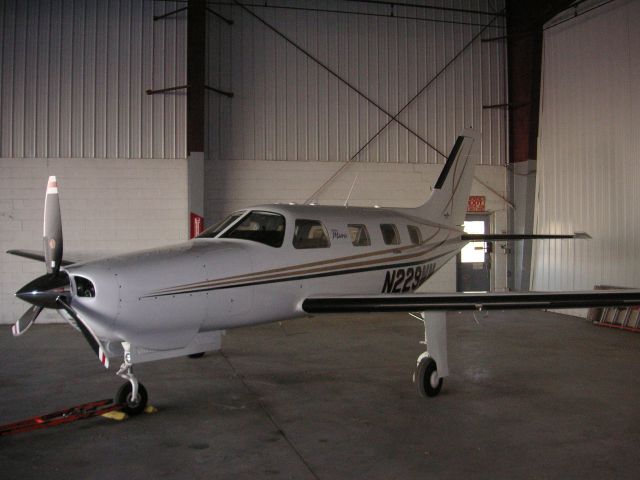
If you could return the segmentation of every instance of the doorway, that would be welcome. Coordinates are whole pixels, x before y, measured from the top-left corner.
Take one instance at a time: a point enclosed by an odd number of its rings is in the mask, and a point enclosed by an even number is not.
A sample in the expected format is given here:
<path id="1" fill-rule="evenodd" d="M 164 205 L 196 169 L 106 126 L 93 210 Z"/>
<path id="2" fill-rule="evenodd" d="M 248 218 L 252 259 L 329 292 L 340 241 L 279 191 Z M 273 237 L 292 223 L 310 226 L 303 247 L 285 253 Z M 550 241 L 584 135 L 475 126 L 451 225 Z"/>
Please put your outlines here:
<path id="1" fill-rule="evenodd" d="M 461 251 L 457 256 L 456 275 L 456 288 L 458 292 L 472 292 L 489 291 L 491 288 L 491 265 L 490 244 L 487 242 L 469 242 Z M 476 234 L 482 234 L 489 233 L 489 215 L 467 215 L 464 225 L 464 229 L 465 233 Z"/>

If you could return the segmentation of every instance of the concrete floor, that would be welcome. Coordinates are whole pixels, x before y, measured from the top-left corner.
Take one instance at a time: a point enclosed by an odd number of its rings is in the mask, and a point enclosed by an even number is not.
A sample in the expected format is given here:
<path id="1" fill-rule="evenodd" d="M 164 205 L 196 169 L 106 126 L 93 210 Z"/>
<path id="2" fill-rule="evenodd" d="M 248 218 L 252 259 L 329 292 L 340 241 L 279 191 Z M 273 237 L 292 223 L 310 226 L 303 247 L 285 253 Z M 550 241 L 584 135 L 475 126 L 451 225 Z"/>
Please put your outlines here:
<path id="1" fill-rule="evenodd" d="M 532 478 L 640 478 L 640 335 L 598 328 L 580 319 L 548 313 L 526 312 L 492 313 L 477 326 L 471 314 L 448 314 L 451 375 L 437 399 L 419 399 L 410 378 L 420 351 L 421 324 L 405 315 L 332 316 L 230 331 L 223 340 L 223 353 L 210 354 L 199 360 L 179 359 L 139 365 L 137 370 L 159 412 L 118 422 L 98 417 L 55 428 L 0 438 L 0 478 L 79 478 L 291 478 L 295 479 Z M 82 402 L 111 397 L 121 382 L 113 372 L 104 372 L 79 333 L 64 325 L 35 325 L 23 338 L 12 338 L 8 327 L 0 329 L 0 425 Z"/>

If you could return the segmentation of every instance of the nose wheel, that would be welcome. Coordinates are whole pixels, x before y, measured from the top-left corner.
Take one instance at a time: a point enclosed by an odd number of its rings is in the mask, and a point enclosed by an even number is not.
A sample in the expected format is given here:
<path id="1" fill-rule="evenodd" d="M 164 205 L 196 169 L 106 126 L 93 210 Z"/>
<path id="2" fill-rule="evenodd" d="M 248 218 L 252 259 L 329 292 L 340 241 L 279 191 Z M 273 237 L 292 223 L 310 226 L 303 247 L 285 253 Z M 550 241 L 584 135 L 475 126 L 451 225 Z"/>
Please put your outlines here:
<path id="1" fill-rule="evenodd" d="M 116 395 L 115 402 L 122 405 L 121 411 L 131 416 L 137 415 L 143 412 L 147 405 L 148 397 L 146 389 L 143 384 L 138 383 L 138 389 L 136 399 L 132 395 L 133 388 L 131 382 L 125 382 L 118 390 Z"/>
<path id="2" fill-rule="evenodd" d="M 128 381 L 120 387 L 116 395 L 116 402 L 122 405 L 122 411 L 132 416 L 142 413 L 147 405 L 148 396 L 146 389 L 138 380 L 133 371 L 133 366 L 129 343 L 123 341 L 124 357 L 124 361 L 116 375 Z"/>

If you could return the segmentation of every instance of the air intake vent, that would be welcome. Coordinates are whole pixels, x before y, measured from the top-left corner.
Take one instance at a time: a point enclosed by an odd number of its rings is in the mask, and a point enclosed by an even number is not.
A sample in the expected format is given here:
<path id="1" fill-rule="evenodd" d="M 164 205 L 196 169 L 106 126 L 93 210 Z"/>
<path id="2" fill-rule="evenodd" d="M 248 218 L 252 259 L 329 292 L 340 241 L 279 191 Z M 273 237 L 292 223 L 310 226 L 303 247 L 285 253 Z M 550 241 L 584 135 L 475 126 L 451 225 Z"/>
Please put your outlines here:
<path id="1" fill-rule="evenodd" d="M 91 297 L 91 298 L 95 297 L 95 287 L 91 281 L 83 277 L 75 276 L 74 278 L 76 286 L 76 293 L 78 297 Z"/>

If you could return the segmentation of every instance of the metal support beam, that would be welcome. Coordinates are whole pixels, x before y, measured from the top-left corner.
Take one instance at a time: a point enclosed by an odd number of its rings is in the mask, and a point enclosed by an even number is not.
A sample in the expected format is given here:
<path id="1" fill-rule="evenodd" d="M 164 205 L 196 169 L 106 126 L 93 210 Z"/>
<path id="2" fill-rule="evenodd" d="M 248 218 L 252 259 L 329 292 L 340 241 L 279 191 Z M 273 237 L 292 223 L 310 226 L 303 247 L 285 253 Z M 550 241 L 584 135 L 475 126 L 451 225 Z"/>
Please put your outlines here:
<path id="1" fill-rule="evenodd" d="M 232 25 L 234 24 L 233 20 L 227 18 L 218 13 L 212 9 L 208 7 L 205 7 L 206 11 L 223 21 L 228 25 Z"/>
<path id="2" fill-rule="evenodd" d="M 166 13 L 162 15 L 156 16 L 153 17 L 154 21 L 155 21 L 166 18 L 188 9 L 188 7 L 183 7 L 176 10 Z"/>
<path id="3" fill-rule="evenodd" d="M 537 0 L 507 0 L 507 36 L 509 105 L 528 105 L 529 108 L 510 109 L 509 122 L 509 163 L 537 159 L 537 139 L 538 133 L 541 74 L 543 27 L 544 23 L 569 6 L 573 0 L 548 0 L 542 5 Z"/>
<path id="4" fill-rule="evenodd" d="M 535 162 L 537 158 L 537 144 L 539 117 L 542 58 L 543 24 L 569 6 L 573 0 L 548 0 L 544 2 L 533 0 L 507 0 L 507 32 L 509 111 L 509 149 L 508 162 L 512 165 L 508 177 L 508 191 L 510 201 L 516 205 L 516 209 L 508 210 L 508 230 L 514 233 L 531 233 L 533 228 L 535 176 Z M 514 242 L 509 243 L 507 262 L 508 266 L 507 283 L 509 289 L 528 289 L 531 258 L 531 241 L 522 244 Z"/>
<path id="5" fill-rule="evenodd" d="M 151 89 L 146 90 L 146 94 L 149 95 L 165 93 L 178 90 L 184 89 L 188 89 L 191 87 L 188 85 L 182 85 L 180 86 L 176 86 L 153 90 Z M 224 91 L 214 87 L 208 85 L 204 85 L 204 89 L 223 95 L 230 98 L 233 98 L 234 94 L 233 92 Z"/>
<path id="6" fill-rule="evenodd" d="M 182 89 L 188 89 L 189 85 L 180 85 L 182 86 L 177 86 L 164 88 L 155 90 L 151 89 L 146 90 L 146 94 L 149 95 L 164 93 L 171 91 L 181 90 Z"/>
<path id="7" fill-rule="evenodd" d="M 417 132 L 405 123 L 401 121 L 395 116 L 354 85 L 315 56 L 294 41 L 243 4 L 236 0 L 232 0 L 234 4 L 241 8 L 250 15 L 288 43 L 340 81 L 367 101 L 391 119 L 390 123 L 394 121 L 428 146 L 444 157 L 447 157 Z"/>
<path id="8" fill-rule="evenodd" d="M 423 5 L 405 2 L 378 0 L 344 0 L 349 2 L 356 3 L 366 4 L 385 5 L 391 7 L 408 7 L 414 9 L 420 9 L 461 13 L 467 13 L 480 15 L 495 16 L 496 13 L 488 11 L 467 9 L 450 7 Z M 504 11 L 498 15 L 504 16 Z"/>
<path id="9" fill-rule="evenodd" d="M 174 15 L 183 11 L 188 10 L 188 6 L 183 7 L 164 14 L 153 17 L 154 21 L 160 20 Z M 209 7 L 205 7 L 205 10 L 219 19 L 229 25 L 233 25 L 233 20 L 228 19 L 215 11 Z"/>
<path id="10" fill-rule="evenodd" d="M 188 0 L 187 31 L 187 82 L 189 87 L 187 98 L 187 152 L 204 152 L 204 125 L 205 121 L 204 112 L 205 97 L 204 90 L 205 81 L 206 21 L 206 0 Z"/>
<path id="11" fill-rule="evenodd" d="M 506 40 L 509 38 L 505 35 L 502 35 L 502 36 L 487 38 L 481 40 L 482 43 L 487 43 L 501 41 Z"/>
<path id="12" fill-rule="evenodd" d="M 504 108 L 508 108 L 511 106 L 507 103 L 503 103 L 501 104 L 485 105 L 484 104 L 482 108 L 485 109 L 491 109 Z"/>
<path id="13" fill-rule="evenodd" d="M 233 92 L 229 92 L 218 89 L 214 87 L 208 86 L 210 85 L 206 85 L 203 87 L 207 90 L 212 91 L 219 94 L 223 95 L 230 98 L 233 98 L 234 94 Z"/>

